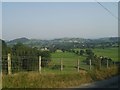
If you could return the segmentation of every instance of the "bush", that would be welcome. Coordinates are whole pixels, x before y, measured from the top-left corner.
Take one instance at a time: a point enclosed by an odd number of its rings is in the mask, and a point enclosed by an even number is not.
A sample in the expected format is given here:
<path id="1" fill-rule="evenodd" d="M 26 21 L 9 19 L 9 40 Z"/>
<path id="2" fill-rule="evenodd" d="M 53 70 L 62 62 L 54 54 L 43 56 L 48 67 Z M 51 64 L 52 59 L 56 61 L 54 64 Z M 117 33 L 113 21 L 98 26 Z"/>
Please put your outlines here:
<path id="1" fill-rule="evenodd" d="M 51 68 L 54 69 L 60 69 L 61 67 L 61 65 L 55 65 Z M 63 65 L 63 69 L 65 66 L 66 65 Z"/>
<path id="2" fill-rule="evenodd" d="M 48 66 L 48 63 L 52 60 L 50 58 L 42 57 L 41 64 L 42 67 L 44 67 Z"/>

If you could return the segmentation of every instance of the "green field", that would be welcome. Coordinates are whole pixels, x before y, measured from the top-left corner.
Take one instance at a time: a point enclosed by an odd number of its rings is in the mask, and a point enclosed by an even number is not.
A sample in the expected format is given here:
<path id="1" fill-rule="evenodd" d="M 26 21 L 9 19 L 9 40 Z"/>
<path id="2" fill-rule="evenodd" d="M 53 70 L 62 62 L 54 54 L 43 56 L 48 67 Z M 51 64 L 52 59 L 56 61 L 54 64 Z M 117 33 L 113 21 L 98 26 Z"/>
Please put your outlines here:
<path id="1" fill-rule="evenodd" d="M 100 48 L 96 48 L 91 50 L 96 54 L 94 55 L 101 56 L 105 57 L 110 58 L 114 61 L 120 61 L 118 57 L 119 57 L 118 54 L 118 48 L 103 48 L 105 49 Z M 75 49 L 77 51 L 84 50 L 86 49 L 77 49 L 79 48 Z"/>
<path id="2" fill-rule="evenodd" d="M 79 58 L 79 60 L 80 66 L 79 64 L 80 68 L 88 70 L 89 69 L 89 65 L 87 65 L 82 62 L 86 57 L 83 56 L 79 56 L 73 53 L 67 52 L 62 53 L 64 52 L 56 52 L 51 54 L 52 59 L 50 63 L 49 64 L 49 69 L 48 67 L 44 68 L 42 68 L 42 73 L 54 73 L 59 74 L 63 73 L 64 74 L 73 73 L 77 73 L 77 68 L 74 68 L 77 66 L 77 62 Z M 62 60 L 64 67 L 63 66 L 63 70 L 61 73 L 60 68 L 61 60 Z M 59 68 L 58 68 L 53 69 L 51 68 L 55 66 L 59 66 Z"/>
<path id="3" fill-rule="evenodd" d="M 94 53 L 99 56 L 109 57 L 110 58 L 114 61 L 120 61 L 118 57 L 118 48 L 107 48 L 103 49 L 93 49 Z"/>
<path id="4" fill-rule="evenodd" d="M 89 65 L 83 64 L 85 63 L 81 62 L 87 58 L 84 56 L 80 56 L 73 53 L 67 52 L 62 53 L 64 52 L 56 52 L 51 54 L 52 58 L 52 60 L 50 64 L 53 65 L 60 65 L 60 61 L 62 60 L 64 66 L 65 65 L 63 72 L 65 71 L 66 72 L 77 72 L 77 69 L 74 67 L 77 66 L 77 62 L 79 58 L 80 68 L 82 68 L 88 70 L 89 69 Z"/>
<path id="5" fill-rule="evenodd" d="M 60 65 L 60 61 L 62 60 L 64 66 L 65 66 L 62 72 L 62 73 L 66 73 L 77 72 L 77 68 L 75 68 L 77 65 L 77 61 L 79 58 L 80 66 L 79 64 L 80 68 L 84 69 L 89 70 L 89 65 L 87 65 L 81 61 L 84 61 L 86 58 L 85 54 L 84 56 L 81 56 L 74 53 L 68 52 L 54 52 L 56 53 L 51 53 L 51 59 L 52 59 L 49 65 L 52 67 L 56 65 Z M 92 49 L 94 53 L 98 56 L 102 56 L 112 58 L 113 61 L 118 61 L 118 48 L 104 48 L 106 49 L 94 48 L 96 49 Z M 46 71 L 48 72 L 61 73 L 60 68 L 57 69 L 45 68 L 44 67 L 43 72 L 47 72 Z M 81 49 L 74 49 L 79 51 Z"/>

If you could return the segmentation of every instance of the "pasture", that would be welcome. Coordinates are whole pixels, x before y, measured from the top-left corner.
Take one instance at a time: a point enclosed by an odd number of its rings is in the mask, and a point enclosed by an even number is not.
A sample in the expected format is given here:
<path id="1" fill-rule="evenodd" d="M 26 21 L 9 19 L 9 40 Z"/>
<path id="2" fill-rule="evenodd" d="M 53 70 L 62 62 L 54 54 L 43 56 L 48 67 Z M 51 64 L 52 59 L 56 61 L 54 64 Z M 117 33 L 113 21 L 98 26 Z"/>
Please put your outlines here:
<path id="1" fill-rule="evenodd" d="M 89 65 L 87 65 L 82 62 L 86 57 L 82 56 L 79 56 L 73 53 L 67 52 L 62 53 L 64 52 L 56 52 L 51 54 L 51 59 L 52 59 L 50 63 L 49 64 L 49 69 L 48 67 L 44 68 L 42 68 L 42 72 L 45 73 L 58 73 L 56 74 L 61 73 L 71 73 L 72 72 L 73 73 L 77 72 L 77 68 L 74 67 L 77 67 L 77 62 L 79 58 L 79 60 L 80 66 L 79 64 L 80 68 L 82 68 L 88 70 L 89 69 Z M 62 60 L 63 66 L 63 71 L 61 72 L 60 69 L 61 60 Z"/>
<path id="2" fill-rule="evenodd" d="M 114 61 L 120 61 L 119 58 L 118 52 L 118 48 L 117 47 L 113 48 L 103 48 L 105 49 L 99 48 L 95 48 L 91 50 L 96 54 L 94 55 L 101 56 L 102 56 L 110 58 Z M 84 50 L 85 51 L 87 49 L 77 49 L 79 48 L 75 49 L 77 51 Z"/>
<path id="3" fill-rule="evenodd" d="M 49 64 L 49 68 L 44 68 L 43 67 L 42 72 L 47 73 L 45 72 L 49 73 L 53 72 L 51 73 L 61 73 L 60 69 L 61 59 L 64 67 L 63 68 L 62 74 L 63 73 L 70 73 L 77 72 L 77 68 L 74 67 L 77 67 L 77 62 L 79 58 L 79 67 L 82 69 L 89 70 L 89 65 L 88 65 L 83 62 L 86 58 L 86 55 L 81 56 L 71 52 L 54 52 L 56 53 L 51 53 L 51 62 Z M 102 56 L 110 58 L 114 61 L 118 61 L 118 48 L 107 48 L 103 49 L 99 48 L 96 48 L 91 50 L 96 54 L 94 55 L 101 56 Z M 75 49 L 76 51 L 80 51 L 80 49 Z M 52 68 L 53 66 L 53 70 Z"/>
<path id="4" fill-rule="evenodd" d="M 118 57 L 118 48 L 107 48 L 103 49 L 95 48 L 97 49 L 93 49 L 93 51 L 96 55 L 101 56 L 109 57 L 110 58 L 114 61 L 120 61 Z"/>

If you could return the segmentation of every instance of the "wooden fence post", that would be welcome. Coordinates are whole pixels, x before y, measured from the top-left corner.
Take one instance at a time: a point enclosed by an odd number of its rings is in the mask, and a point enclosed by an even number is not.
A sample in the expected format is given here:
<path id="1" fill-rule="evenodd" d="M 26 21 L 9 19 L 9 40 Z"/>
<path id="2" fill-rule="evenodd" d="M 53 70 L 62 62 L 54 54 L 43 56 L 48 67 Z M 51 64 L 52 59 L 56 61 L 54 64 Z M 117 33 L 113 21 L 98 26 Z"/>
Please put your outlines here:
<path id="1" fill-rule="evenodd" d="M 100 58 L 100 70 L 101 68 L 101 63 L 102 63 Z"/>
<path id="2" fill-rule="evenodd" d="M 39 71 L 41 74 L 41 56 L 39 56 Z"/>
<path id="3" fill-rule="evenodd" d="M 61 67 L 61 72 L 63 69 L 63 64 L 62 59 L 60 59 Z"/>
<path id="4" fill-rule="evenodd" d="M 91 71 L 91 58 L 89 61 L 89 66 L 90 64 L 89 68 Z"/>
<path id="5" fill-rule="evenodd" d="M 79 58 L 77 61 L 77 69 L 79 73 Z"/>
<path id="6" fill-rule="evenodd" d="M 102 66 L 102 58 L 104 57 L 100 56 L 100 70 Z"/>
<path id="7" fill-rule="evenodd" d="M 107 59 L 107 69 L 108 67 L 108 63 L 109 63 Z"/>
<path id="8" fill-rule="evenodd" d="M 11 55 L 12 54 L 8 53 L 8 73 L 10 76 L 11 72 Z"/>
<path id="9" fill-rule="evenodd" d="M 115 68 L 115 62 L 114 60 L 113 65 Z"/>

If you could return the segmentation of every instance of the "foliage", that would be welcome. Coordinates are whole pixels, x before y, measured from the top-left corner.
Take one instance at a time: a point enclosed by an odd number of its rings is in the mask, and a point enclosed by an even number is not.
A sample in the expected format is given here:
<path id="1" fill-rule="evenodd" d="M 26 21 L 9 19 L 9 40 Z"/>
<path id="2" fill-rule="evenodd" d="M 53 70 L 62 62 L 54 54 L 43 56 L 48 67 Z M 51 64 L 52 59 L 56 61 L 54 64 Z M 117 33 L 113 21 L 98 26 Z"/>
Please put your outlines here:
<path id="1" fill-rule="evenodd" d="M 96 48 L 91 50 L 97 55 L 100 56 L 108 57 L 112 59 L 114 61 L 119 61 L 119 57 L 118 59 L 119 56 L 118 52 L 118 48 L 108 48 L 108 47 L 104 49 L 100 48 Z"/>
<path id="2" fill-rule="evenodd" d="M 84 50 L 80 50 L 80 55 L 83 55 L 85 53 Z"/>
<path id="3" fill-rule="evenodd" d="M 3 53 L 2 57 L 3 55 L 2 59 L 3 58 L 2 62 L 3 66 L 3 71 L 6 71 L 7 69 L 7 54 L 10 53 L 11 53 L 12 63 L 12 72 L 21 71 L 21 70 L 24 71 L 38 70 L 38 62 L 39 58 L 37 57 L 41 56 L 42 58 L 42 66 L 45 66 L 43 67 L 47 66 L 47 65 L 51 60 L 51 56 L 49 51 L 41 51 L 36 48 L 32 48 L 25 45 L 21 43 L 18 43 L 16 44 L 12 47 L 8 47 L 4 41 L 3 40 L 2 47 L 3 45 L 2 50 L 3 48 L 2 55 Z"/>
<path id="4" fill-rule="evenodd" d="M 52 69 L 60 70 L 61 66 L 62 65 L 54 65 L 53 64 Z M 65 68 L 65 65 L 63 65 L 63 68 Z"/>
<path id="5" fill-rule="evenodd" d="M 90 56 L 93 56 L 94 54 L 92 50 L 90 49 L 86 49 L 86 54 Z"/>

